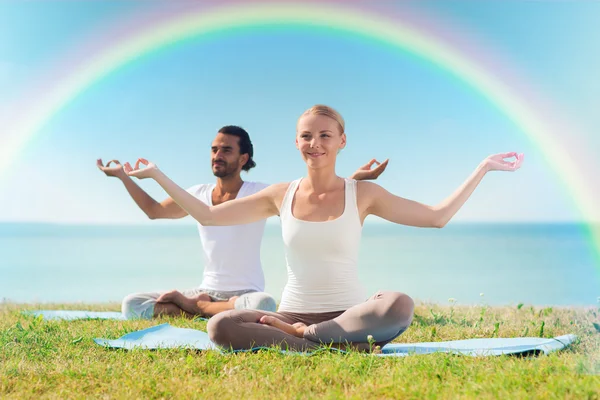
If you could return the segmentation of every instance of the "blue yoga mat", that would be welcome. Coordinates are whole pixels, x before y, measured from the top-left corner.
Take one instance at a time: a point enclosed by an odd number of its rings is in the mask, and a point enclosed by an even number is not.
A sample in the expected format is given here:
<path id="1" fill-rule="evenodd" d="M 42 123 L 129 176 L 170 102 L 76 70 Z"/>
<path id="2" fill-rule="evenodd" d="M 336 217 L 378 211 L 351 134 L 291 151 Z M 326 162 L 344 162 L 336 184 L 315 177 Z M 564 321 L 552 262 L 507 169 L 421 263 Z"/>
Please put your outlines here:
<path id="1" fill-rule="evenodd" d="M 121 312 L 97 312 L 89 311 L 67 310 L 38 310 L 36 311 L 24 311 L 22 314 L 34 316 L 42 316 L 46 320 L 69 320 L 92 319 L 99 319 L 122 320 L 126 319 Z"/>
<path id="2" fill-rule="evenodd" d="M 113 340 L 103 339 L 93 339 L 97 344 L 112 348 L 132 349 L 136 348 L 147 349 L 186 348 L 191 348 L 200 350 L 217 349 L 217 346 L 212 343 L 205 332 L 193 329 L 174 327 L 167 323 L 127 334 L 118 339 Z"/>
<path id="3" fill-rule="evenodd" d="M 68 310 L 39 310 L 35 311 L 23 311 L 23 315 L 38 316 L 42 316 L 44 320 L 73 320 L 90 319 L 123 320 L 128 320 L 119 312 L 96 312 L 90 311 Z M 193 320 L 208 321 L 208 319 L 203 317 L 198 316 Z"/>
<path id="4" fill-rule="evenodd" d="M 541 353 L 547 354 L 564 348 L 575 341 L 576 335 L 566 335 L 553 338 L 505 338 L 475 339 L 440 342 L 400 344 L 389 344 L 383 347 L 380 356 L 404 356 L 414 354 L 427 354 L 439 352 L 460 354 L 470 356 L 491 356 L 507 354 L 518 354 Z M 97 344 L 111 348 L 134 349 L 134 348 L 149 349 L 184 348 L 192 348 L 200 350 L 219 349 L 216 345 L 212 343 L 206 333 L 198 330 L 173 327 L 167 323 L 153 327 L 130 333 L 118 339 L 113 340 L 103 339 L 93 339 Z"/>
<path id="5" fill-rule="evenodd" d="M 397 343 L 385 345 L 382 349 L 382 356 L 400 356 L 412 354 L 429 354 L 438 352 L 453 353 L 470 356 L 493 356 L 513 354 L 543 353 L 546 354 L 562 349 L 573 343 L 576 339 L 575 335 L 570 334 L 551 338 L 534 338 L 530 337 L 520 338 L 487 338 L 473 339 L 439 342 L 433 342 L 398 344 Z"/>

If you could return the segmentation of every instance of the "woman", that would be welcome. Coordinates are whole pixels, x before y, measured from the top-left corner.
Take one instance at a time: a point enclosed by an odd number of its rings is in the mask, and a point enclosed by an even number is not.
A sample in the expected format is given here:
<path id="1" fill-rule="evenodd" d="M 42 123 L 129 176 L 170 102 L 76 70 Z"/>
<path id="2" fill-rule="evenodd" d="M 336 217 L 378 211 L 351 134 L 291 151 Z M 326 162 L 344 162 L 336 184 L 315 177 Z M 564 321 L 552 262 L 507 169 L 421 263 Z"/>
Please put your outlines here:
<path id="1" fill-rule="evenodd" d="M 258 193 L 213 207 L 206 206 L 170 180 L 153 164 L 143 159 L 138 160 L 135 170 L 127 163 L 126 170 L 130 176 L 155 179 L 176 202 L 203 225 L 228 225 L 249 223 L 276 215 L 280 215 L 288 270 L 288 276 L 278 313 L 252 310 L 231 310 L 213 317 L 208 324 L 208 334 L 216 344 L 237 350 L 263 346 L 282 345 L 294 350 L 309 350 L 324 344 L 349 345 L 362 351 L 385 345 L 406 330 L 412 321 L 414 302 L 406 293 L 380 292 L 366 300 L 357 274 L 358 252 L 363 222 L 368 215 L 375 215 L 394 223 L 420 227 L 443 227 L 463 205 L 486 173 L 493 170 L 514 171 L 520 167 L 524 155 L 514 153 L 498 154 L 486 158 L 460 188 L 438 206 L 433 207 L 395 196 L 376 184 L 337 177 L 335 170 L 337 153 L 346 146 L 345 126 L 341 115 L 330 107 L 317 105 L 304 112 L 297 122 L 296 146 L 308 168 L 307 177 L 288 183 L 272 185 Z M 504 161 L 514 156 L 515 162 Z M 140 163 L 147 167 L 139 169 Z"/>

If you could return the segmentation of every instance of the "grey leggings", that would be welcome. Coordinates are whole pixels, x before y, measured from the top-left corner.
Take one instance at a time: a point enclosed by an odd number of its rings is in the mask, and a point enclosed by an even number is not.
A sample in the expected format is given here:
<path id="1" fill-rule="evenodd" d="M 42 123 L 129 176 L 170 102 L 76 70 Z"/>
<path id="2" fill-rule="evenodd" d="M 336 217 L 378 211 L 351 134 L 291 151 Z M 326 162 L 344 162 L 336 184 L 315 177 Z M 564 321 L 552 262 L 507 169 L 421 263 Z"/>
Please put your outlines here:
<path id="1" fill-rule="evenodd" d="M 240 350 L 261 347 L 280 346 L 291 350 L 304 351 L 316 348 L 323 344 L 351 344 L 353 348 L 365 351 L 372 347 L 367 336 L 372 335 L 375 345 L 382 346 L 390 342 L 406 330 L 412 321 L 414 305 L 413 300 L 405 294 L 394 292 L 379 292 L 365 302 L 342 311 L 323 313 L 306 313 L 270 312 L 251 310 L 232 310 L 221 313 L 210 319 L 207 326 L 208 334 L 213 342 L 227 349 Z M 259 323 L 260 318 L 265 315 L 270 315 L 290 324 L 301 322 L 307 325 L 303 339 L 284 332 L 277 328 Z"/>

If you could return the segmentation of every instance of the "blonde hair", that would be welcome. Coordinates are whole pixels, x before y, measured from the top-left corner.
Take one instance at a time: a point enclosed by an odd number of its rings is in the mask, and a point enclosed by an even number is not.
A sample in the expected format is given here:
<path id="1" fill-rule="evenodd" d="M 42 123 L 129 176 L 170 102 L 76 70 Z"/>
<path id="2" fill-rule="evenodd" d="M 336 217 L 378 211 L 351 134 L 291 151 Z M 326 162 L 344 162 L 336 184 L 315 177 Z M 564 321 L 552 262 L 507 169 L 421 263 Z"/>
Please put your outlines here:
<path id="1" fill-rule="evenodd" d="M 324 105 L 318 104 L 313 106 L 307 110 L 301 115 L 299 119 L 306 115 L 322 115 L 330 118 L 334 120 L 338 123 L 340 129 L 340 133 L 345 133 L 345 122 L 341 114 L 331 107 Z"/>

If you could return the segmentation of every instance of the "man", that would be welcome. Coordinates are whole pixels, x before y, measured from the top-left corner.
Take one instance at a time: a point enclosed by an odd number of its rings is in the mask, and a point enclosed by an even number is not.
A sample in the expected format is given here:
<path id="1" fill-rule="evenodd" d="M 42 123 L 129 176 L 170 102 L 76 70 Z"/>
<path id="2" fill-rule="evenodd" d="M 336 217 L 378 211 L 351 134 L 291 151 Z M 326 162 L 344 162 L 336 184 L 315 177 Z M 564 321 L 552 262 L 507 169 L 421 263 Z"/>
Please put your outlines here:
<path id="1" fill-rule="evenodd" d="M 266 220 L 253 223 L 235 226 L 217 227 L 198 225 L 205 261 L 203 280 L 199 288 L 181 291 L 138 293 L 129 295 L 122 301 L 122 312 L 128 318 L 140 318 L 149 319 L 161 315 L 212 316 L 220 312 L 236 308 L 243 308 L 275 311 L 276 303 L 273 297 L 264 292 L 264 278 L 260 258 L 260 248 Z M 225 126 L 219 130 L 211 145 L 211 156 L 212 170 L 217 179 L 215 184 L 203 184 L 190 187 L 187 191 L 208 205 L 214 206 L 233 199 L 253 194 L 269 186 L 261 183 L 242 181 L 241 171 L 248 171 L 256 165 L 253 159 L 253 147 L 248 134 L 243 128 L 236 126 Z M 119 178 L 132 198 L 150 219 L 176 219 L 185 217 L 187 213 L 170 198 L 158 203 L 126 175 L 119 161 L 113 160 L 106 165 L 99 159 L 96 166 L 107 175 Z M 354 179 L 375 179 L 385 170 L 387 160 L 381 164 L 374 159 L 352 174 Z M 375 162 L 379 165 L 371 169 Z"/>

